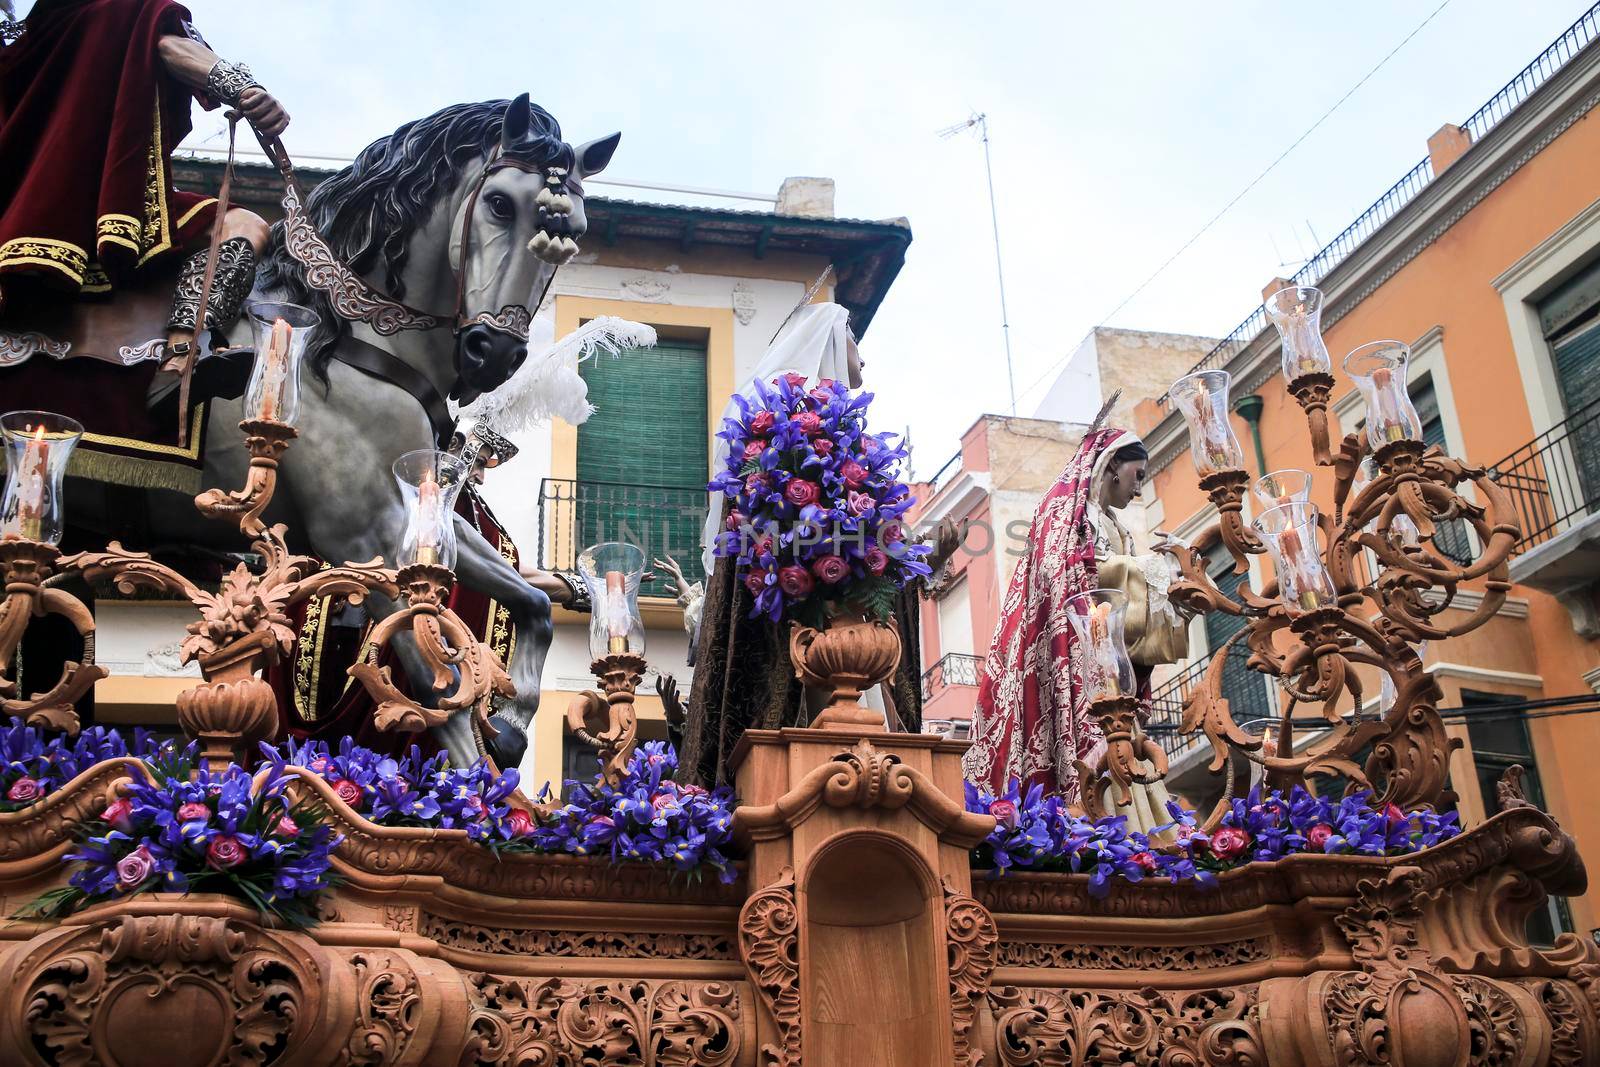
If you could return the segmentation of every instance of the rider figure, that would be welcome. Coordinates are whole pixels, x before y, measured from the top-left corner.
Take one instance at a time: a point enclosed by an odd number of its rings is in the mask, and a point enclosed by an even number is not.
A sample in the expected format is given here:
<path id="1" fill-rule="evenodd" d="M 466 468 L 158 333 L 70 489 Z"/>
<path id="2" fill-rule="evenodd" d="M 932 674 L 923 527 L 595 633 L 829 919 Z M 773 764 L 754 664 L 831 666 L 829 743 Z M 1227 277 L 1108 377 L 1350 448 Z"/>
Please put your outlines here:
<path id="1" fill-rule="evenodd" d="M 243 65 L 215 55 L 191 24 L 188 10 L 171 0 L 38 0 L 23 20 L 0 19 L 0 318 L 10 302 L 20 309 L 47 289 L 70 294 L 108 292 L 151 265 L 198 248 L 181 266 L 167 332 L 168 371 L 191 349 L 216 200 L 174 188 L 169 156 L 190 129 L 190 98 L 209 110 L 221 104 L 238 110 L 264 138 L 277 137 L 290 117 Z M 224 216 L 217 264 L 203 326 L 222 326 L 236 319 L 255 279 L 256 262 L 270 233 L 265 220 L 245 209 L 231 206 Z M 12 0 L 0 0 L 0 14 L 11 15 Z"/>

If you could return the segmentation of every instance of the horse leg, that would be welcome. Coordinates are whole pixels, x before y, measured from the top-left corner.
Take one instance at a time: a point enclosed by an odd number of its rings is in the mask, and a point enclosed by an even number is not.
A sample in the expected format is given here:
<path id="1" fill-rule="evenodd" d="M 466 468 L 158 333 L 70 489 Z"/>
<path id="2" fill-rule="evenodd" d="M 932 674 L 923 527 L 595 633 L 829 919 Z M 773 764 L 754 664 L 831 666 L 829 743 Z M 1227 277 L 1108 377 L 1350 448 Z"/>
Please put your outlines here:
<path id="1" fill-rule="evenodd" d="M 491 717 L 490 723 L 499 730 L 498 736 L 485 742 L 497 765 L 503 769 L 517 768 L 523 761 L 529 742 L 528 730 L 538 706 L 542 671 L 553 637 L 550 599 L 545 593 L 531 585 L 458 514 L 454 518 L 459 551 L 455 570 L 458 582 L 492 598 L 506 608 L 515 627 L 516 639 L 508 671 L 517 694 Z"/>

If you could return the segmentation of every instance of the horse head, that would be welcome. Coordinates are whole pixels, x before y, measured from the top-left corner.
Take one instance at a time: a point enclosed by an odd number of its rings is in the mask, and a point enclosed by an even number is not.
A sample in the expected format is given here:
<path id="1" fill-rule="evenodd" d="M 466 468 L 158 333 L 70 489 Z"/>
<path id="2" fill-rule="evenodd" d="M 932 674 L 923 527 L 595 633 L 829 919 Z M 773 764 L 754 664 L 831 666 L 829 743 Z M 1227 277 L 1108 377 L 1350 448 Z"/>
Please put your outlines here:
<path id="1" fill-rule="evenodd" d="M 457 312 L 456 385 L 451 397 L 464 404 L 503 385 L 526 359 L 528 327 L 556 270 L 578 252 L 577 240 L 587 232 L 582 180 L 605 169 L 621 137 L 617 133 L 574 148 L 562 141 L 552 121 L 523 94 L 507 105 L 499 145 L 487 156 L 478 175 L 464 181 L 451 231 L 450 262 L 458 284 Z"/>

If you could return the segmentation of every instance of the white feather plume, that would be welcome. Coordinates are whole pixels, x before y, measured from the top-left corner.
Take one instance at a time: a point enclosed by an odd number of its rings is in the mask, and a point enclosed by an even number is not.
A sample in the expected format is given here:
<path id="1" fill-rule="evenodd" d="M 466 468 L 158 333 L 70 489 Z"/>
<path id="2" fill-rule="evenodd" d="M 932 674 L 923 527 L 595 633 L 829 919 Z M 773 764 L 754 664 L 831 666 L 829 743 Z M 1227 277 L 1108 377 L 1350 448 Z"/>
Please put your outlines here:
<path id="1" fill-rule="evenodd" d="M 556 416 L 574 426 L 585 422 L 595 411 L 587 396 L 587 385 L 577 370 L 580 364 L 601 352 L 619 356 L 625 349 L 653 347 L 658 338 L 651 326 L 612 316 L 595 318 L 559 341 L 548 340 L 551 330 L 548 319 L 534 319 L 529 358 L 505 385 L 483 396 L 461 410 L 461 416 L 488 425 L 504 435 L 530 430 Z"/>

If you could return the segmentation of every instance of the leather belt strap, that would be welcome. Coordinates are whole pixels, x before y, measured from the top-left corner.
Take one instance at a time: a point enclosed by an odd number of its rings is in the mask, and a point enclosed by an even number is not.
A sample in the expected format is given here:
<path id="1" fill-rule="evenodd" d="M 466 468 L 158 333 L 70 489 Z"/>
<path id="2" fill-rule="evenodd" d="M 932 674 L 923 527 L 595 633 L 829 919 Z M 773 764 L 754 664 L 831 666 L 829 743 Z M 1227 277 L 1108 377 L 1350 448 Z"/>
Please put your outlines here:
<path id="1" fill-rule="evenodd" d="M 180 391 L 178 405 L 178 436 L 180 448 L 187 445 L 189 403 L 193 373 L 200 354 L 201 335 L 206 332 L 205 317 L 214 281 L 219 251 L 226 215 L 229 209 L 231 188 L 234 168 L 236 125 L 242 114 L 231 109 L 227 114 L 229 139 L 227 159 L 215 208 L 211 235 L 196 314 L 194 335 L 188 355 L 184 358 L 180 371 Z"/>
<path id="2" fill-rule="evenodd" d="M 345 337 L 333 350 L 334 358 L 356 369 L 401 388 L 420 403 L 433 429 L 436 445 L 440 449 L 447 449 L 454 430 L 454 423 L 445 400 L 426 376 L 387 351 L 354 337 Z"/>

